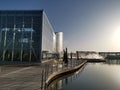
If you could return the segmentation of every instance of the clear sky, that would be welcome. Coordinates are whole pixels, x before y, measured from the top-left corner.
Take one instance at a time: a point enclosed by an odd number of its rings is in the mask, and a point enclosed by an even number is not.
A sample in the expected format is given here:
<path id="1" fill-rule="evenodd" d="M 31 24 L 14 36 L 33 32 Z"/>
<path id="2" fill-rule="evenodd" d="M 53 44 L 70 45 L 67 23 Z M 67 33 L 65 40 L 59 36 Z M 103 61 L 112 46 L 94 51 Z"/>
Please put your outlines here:
<path id="1" fill-rule="evenodd" d="M 0 9 L 28 9 L 44 9 L 47 15 L 55 30 L 56 31 L 62 31 L 64 34 L 64 46 L 67 47 L 68 47 L 69 51 L 83 50 L 102 51 L 120 51 L 120 0 L 0 0 Z"/>

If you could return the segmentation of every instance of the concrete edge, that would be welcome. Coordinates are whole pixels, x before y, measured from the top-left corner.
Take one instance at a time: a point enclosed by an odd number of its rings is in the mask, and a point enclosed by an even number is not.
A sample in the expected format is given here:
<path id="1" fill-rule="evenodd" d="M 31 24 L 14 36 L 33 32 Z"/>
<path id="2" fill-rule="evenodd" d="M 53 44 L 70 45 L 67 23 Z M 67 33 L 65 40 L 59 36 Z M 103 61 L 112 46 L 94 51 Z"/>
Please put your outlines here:
<path id="1" fill-rule="evenodd" d="M 85 62 L 84 62 L 77 66 L 73 68 L 69 69 L 64 69 L 57 72 L 52 73 L 48 78 L 45 83 L 47 87 L 48 86 L 49 86 L 51 82 L 58 78 L 67 74 L 73 73 L 74 72 L 78 70 L 84 66 L 87 62 L 86 60 Z"/>
<path id="2" fill-rule="evenodd" d="M 0 63 L 0 66 L 11 66 L 18 67 L 16 66 L 23 67 L 36 66 L 40 66 L 42 64 L 54 62 L 56 62 L 56 60 L 52 59 L 54 60 L 47 60 L 39 62 L 9 62 L 11 63 L 8 62 L 4 63 Z"/>
<path id="3" fill-rule="evenodd" d="M 9 64 L 3 63 L 5 64 L 0 64 L 0 66 L 8 66 L 12 67 L 10 66 L 17 67 L 19 67 L 17 66 L 22 67 L 35 66 L 37 66 L 41 65 L 41 62 L 36 62 L 38 63 L 34 62 L 29 63 L 31 62 L 24 62 L 20 63 L 18 62 L 16 63 L 9 63 L 11 64 L 7 63 Z"/>
<path id="4" fill-rule="evenodd" d="M 56 60 L 54 59 L 50 59 L 52 60 L 47 60 L 41 61 L 42 64 L 47 63 L 56 62 Z"/>

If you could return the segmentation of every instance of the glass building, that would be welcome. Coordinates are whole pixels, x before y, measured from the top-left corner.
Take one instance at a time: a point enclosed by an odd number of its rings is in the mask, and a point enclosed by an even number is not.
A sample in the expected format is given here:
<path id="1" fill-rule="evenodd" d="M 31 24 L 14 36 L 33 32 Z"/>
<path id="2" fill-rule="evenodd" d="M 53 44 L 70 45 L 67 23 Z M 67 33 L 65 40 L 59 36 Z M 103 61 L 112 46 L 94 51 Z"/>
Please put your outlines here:
<path id="1" fill-rule="evenodd" d="M 46 15 L 43 10 L 6 10 L 1 10 L 0 13 L 0 61 L 4 62 L 5 61 L 17 61 L 34 62 L 39 62 L 43 59 L 49 59 L 54 58 L 54 53 L 56 53 L 56 36 L 52 27 Z"/>

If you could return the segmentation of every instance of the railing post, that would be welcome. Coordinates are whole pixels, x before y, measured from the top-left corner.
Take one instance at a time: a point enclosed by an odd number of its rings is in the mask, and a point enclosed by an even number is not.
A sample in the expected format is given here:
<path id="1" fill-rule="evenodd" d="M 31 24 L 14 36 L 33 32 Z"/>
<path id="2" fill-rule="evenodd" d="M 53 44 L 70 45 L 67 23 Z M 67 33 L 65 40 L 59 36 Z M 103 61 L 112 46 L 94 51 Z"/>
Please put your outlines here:
<path id="1" fill-rule="evenodd" d="M 44 79 L 43 75 L 44 71 L 42 68 L 41 77 L 41 90 L 43 90 L 43 77 Z"/>
<path id="2" fill-rule="evenodd" d="M 51 69 L 51 73 L 53 73 L 53 64 L 52 62 Z"/>

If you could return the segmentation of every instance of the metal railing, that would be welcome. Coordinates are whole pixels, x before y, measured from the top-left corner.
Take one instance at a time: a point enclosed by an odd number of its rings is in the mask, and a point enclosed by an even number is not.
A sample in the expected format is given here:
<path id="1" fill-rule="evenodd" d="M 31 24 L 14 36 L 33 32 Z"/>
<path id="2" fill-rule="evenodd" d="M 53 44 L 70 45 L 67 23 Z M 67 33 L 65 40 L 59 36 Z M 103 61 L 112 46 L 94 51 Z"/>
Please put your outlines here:
<path id="1" fill-rule="evenodd" d="M 49 76 L 55 72 L 57 72 L 67 69 L 71 69 L 79 65 L 83 62 L 82 60 L 72 59 L 71 60 L 69 59 L 68 63 L 65 63 L 61 60 L 56 61 L 58 60 L 56 60 L 52 63 L 47 63 L 41 64 L 42 69 L 41 72 L 41 85 L 40 83 L 41 90 L 46 90 L 46 84 L 45 83 Z"/>

